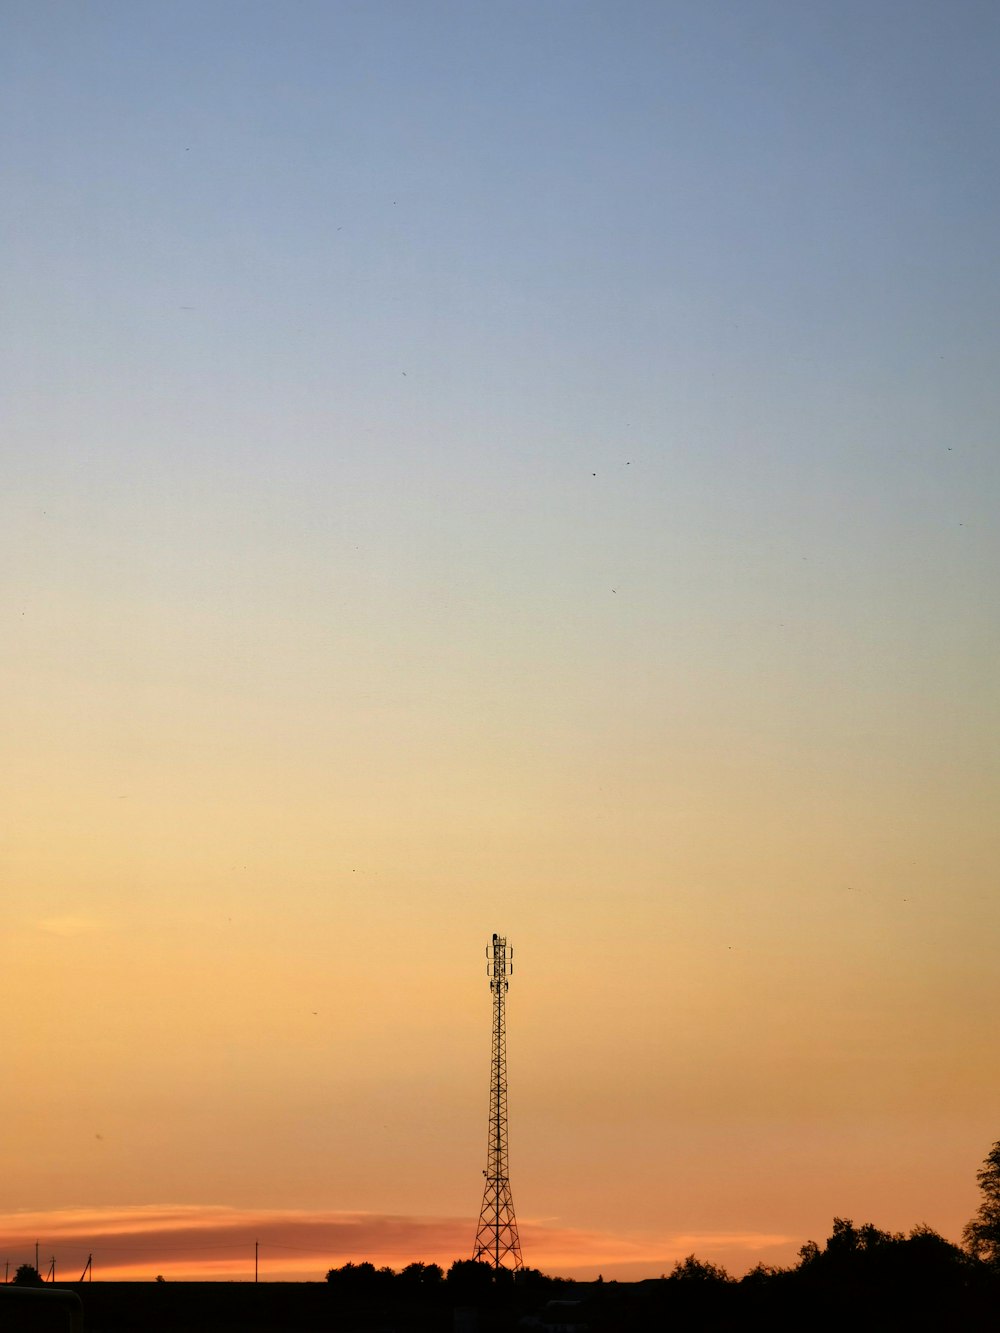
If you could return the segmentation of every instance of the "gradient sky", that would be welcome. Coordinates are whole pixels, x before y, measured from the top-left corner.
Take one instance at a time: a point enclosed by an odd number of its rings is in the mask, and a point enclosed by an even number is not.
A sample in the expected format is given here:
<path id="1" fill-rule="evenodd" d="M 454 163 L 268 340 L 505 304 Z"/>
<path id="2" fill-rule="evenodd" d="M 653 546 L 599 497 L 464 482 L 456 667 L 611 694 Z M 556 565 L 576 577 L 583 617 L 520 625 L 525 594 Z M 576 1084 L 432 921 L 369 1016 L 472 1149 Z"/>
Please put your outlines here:
<path id="1" fill-rule="evenodd" d="M 646 1276 L 692 1250 L 740 1271 L 759 1257 L 787 1261 L 838 1214 L 899 1230 L 923 1221 L 955 1239 L 977 1204 L 974 1172 L 1000 1131 L 997 1043 L 998 660 L 1000 9 L 991 2 L 728 0 L 677 3 L 1 0 L 3 172 L 2 807 L 4 1090 L 2 1259 L 32 1258 L 35 1236 L 70 1268 L 91 1248 L 106 1275 L 130 1239 L 135 1272 L 232 1272 L 258 1236 L 289 1248 L 265 1272 L 318 1276 L 346 1258 L 448 1260 L 471 1253 L 486 1148 L 490 1007 L 483 952 L 494 929 L 516 948 L 509 1018 L 511 1181 L 528 1263 L 552 1272 Z"/>

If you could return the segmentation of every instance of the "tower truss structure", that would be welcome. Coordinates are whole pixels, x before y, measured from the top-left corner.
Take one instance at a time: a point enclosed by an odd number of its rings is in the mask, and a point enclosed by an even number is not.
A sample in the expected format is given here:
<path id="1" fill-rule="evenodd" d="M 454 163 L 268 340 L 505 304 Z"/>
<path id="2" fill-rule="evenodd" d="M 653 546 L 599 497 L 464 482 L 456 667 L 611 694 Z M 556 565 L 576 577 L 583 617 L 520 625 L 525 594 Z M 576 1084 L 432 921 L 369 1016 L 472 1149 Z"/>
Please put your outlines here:
<path id="1" fill-rule="evenodd" d="M 506 1053 L 505 1002 L 513 966 L 513 950 L 505 938 L 494 933 L 486 950 L 487 968 L 493 1000 L 491 1083 L 488 1149 L 484 1193 L 473 1254 L 473 1259 L 488 1262 L 494 1269 L 505 1268 L 516 1271 L 523 1267 L 519 1240 L 508 1174 L 508 1123 Z"/>

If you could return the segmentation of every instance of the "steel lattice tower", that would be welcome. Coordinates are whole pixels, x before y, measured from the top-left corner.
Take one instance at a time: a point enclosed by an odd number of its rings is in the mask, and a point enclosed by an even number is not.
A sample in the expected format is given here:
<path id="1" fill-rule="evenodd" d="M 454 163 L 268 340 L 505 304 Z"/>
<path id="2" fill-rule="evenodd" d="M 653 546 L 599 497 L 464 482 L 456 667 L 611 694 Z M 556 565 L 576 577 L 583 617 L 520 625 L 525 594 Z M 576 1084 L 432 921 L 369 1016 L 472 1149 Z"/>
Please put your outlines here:
<path id="1" fill-rule="evenodd" d="M 521 1269 L 523 1265 L 508 1175 L 508 1151 L 505 1000 L 512 968 L 513 950 L 504 938 L 494 933 L 486 950 L 488 975 L 493 996 L 492 1072 L 488 1151 L 484 1194 L 472 1258 L 488 1262 L 495 1268 Z"/>

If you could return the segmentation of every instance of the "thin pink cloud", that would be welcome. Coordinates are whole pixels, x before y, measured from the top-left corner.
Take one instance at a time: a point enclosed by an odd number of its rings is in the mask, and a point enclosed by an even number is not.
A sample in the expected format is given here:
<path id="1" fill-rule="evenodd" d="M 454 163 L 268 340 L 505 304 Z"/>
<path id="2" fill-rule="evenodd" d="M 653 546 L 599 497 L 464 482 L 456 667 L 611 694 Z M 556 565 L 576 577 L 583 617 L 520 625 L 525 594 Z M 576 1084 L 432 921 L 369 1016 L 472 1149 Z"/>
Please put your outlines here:
<path id="1" fill-rule="evenodd" d="M 75 1277 L 92 1254 L 95 1273 L 105 1279 L 154 1277 L 238 1279 L 253 1277 L 254 1244 L 258 1241 L 261 1279 L 321 1280 L 330 1267 L 365 1260 L 399 1269 L 412 1261 L 435 1262 L 446 1268 L 457 1258 L 469 1257 L 475 1221 L 472 1217 L 427 1217 L 329 1211 L 258 1210 L 202 1205 L 137 1205 L 120 1207 L 78 1208 L 0 1214 L 0 1254 L 14 1264 L 34 1261 L 36 1239 L 45 1268 L 53 1257 L 60 1275 Z M 520 1226 L 525 1262 L 560 1276 L 640 1278 L 668 1271 L 675 1260 L 692 1252 L 741 1272 L 758 1261 L 790 1262 L 799 1242 L 785 1236 L 757 1232 L 662 1235 L 623 1235 L 561 1226 L 553 1221 L 527 1219 Z"/>

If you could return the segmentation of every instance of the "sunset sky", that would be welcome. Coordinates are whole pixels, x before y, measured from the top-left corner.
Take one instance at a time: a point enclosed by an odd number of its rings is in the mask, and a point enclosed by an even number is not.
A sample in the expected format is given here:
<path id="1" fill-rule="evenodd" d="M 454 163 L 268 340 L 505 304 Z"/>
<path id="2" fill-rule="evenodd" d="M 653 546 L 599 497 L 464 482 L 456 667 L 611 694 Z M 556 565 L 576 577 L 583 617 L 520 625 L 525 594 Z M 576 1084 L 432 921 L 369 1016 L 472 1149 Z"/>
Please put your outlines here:
<path id="1" fill-rule="evenodd" d="M 318 1277 L 349 1258 L 393 1265 L 470 1256 L 486 1161 L 491 1015 L 483 949 L 496 929 L 516 950 L 508 1008 L 511 1182 L 526 1264 L 563 1275 L 649 1277 L 692 1251 L 740 1273 L 759 1259 L 787 1263 L 838 1214 L 896 1231 L 924 1222 L 955 1240 L 978 1203 L 974 1173 L 1000 1131 L 998 1032 L 1000 325 L 1000 7 L 988 0 L 294 0 L 0 0 L 3 274 L 0 994 L 4 1010 L 0 1262 L 55 1258 L 65 1277 L 93 1252 L 97 1275 L 251 1276 L 256 1238 L 264 1277 Z"/>

